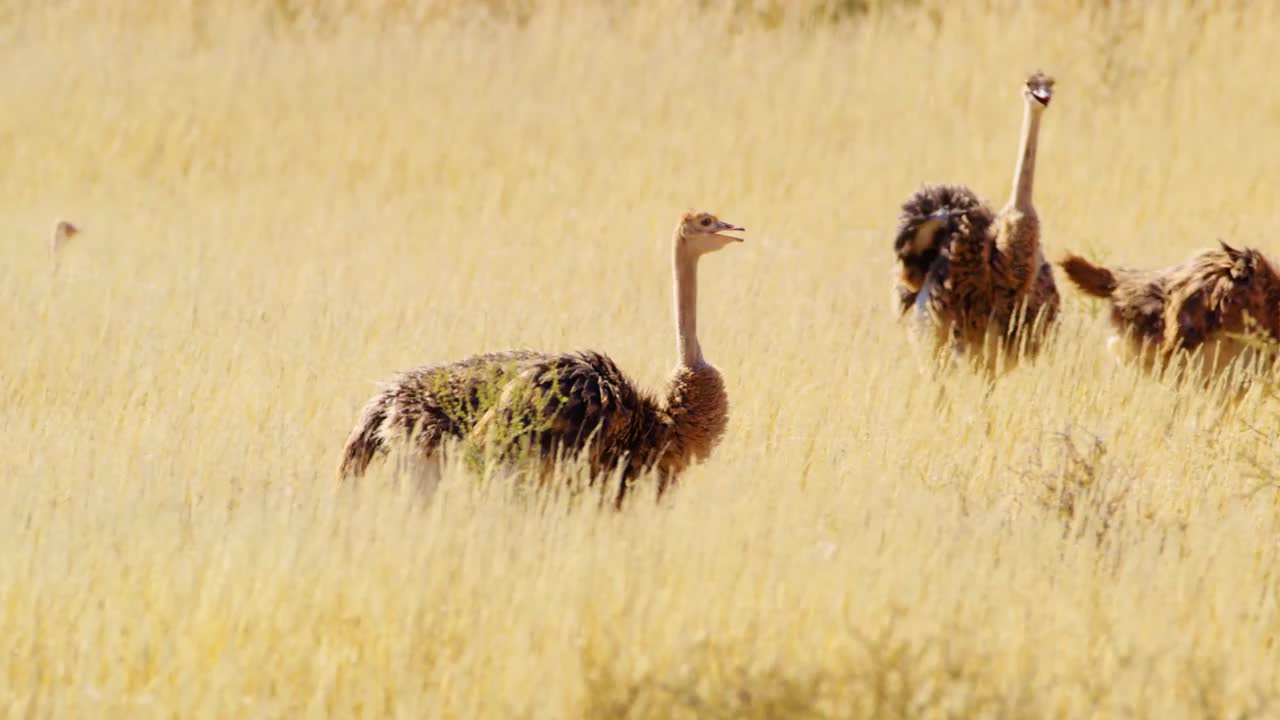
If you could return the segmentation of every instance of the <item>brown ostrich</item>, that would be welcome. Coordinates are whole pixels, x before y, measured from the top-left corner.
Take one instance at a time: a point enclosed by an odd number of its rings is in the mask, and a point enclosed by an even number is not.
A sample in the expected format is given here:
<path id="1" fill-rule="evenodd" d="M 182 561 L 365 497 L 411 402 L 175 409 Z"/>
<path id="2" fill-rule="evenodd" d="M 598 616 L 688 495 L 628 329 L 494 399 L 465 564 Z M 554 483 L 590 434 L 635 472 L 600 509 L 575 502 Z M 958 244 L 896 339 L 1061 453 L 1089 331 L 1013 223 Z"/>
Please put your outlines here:
<path id="1" fill-rule="evenodd" d="M 744 230 L 709 213 L 691 211 L 683 215 L 673 234 L 673 262 L 678 363 L 660 399 L 637 387 L 606 355 L 589 351 L 555 354 L 520 350 L 477 355 L 452 363 L 421 367 L 401 374 L 366 404 L 344 448 L 339 474 L 343 478 L 362 475 L 372 458 L 397 443 L 406 444 L 415 463 L 431 468 L 431 483 L 438 481 L 441 443 L 447 438 L 461 439 L 491 458 L 514 459 L 520 453 L 532 453 L 546 473 L 560 455 L 584 457 L 596 477 L 621 468 L 622 483 L 615 501 L 620 505 L 632 480 L 649 469 L 656 469 L 660 495 L 690 463 L 707 458 L 726 429 L 728 402 L 720 372 L 705 360 L 696 333 L 697 264 L 700 258 L 743 239 L 722 233 Z"/>
<path id="2" fill-rule="evenodd" d="M 67 221 L 57 221 L 53 233 L 50 239 L 50 252 L 52 259 L 53 274 L 57 274 L 59 269 L 61 253 L 71 239 L 81 232 L 80 228 Z"/>
<path id="3" fill-rule="evenodd" d="M 67 221 L 60 221 L 56 223 L 53 234 L 50 240 L 50 251 L 56 255 L 59 252 L 68 244 L 70 240 L 80 232 L 80 228 L 73 224 Z"/>
<path id="4" fill-rule="evenodd" d="M 1025 109 L 1011 199 L 998 213 L 966 187 L 949 185 L 925 186 L 903 204 L 895 246 L 897 273 L 894 295 L 900 316 L 912 314 L 912 337 L 930 355 L 940 352 L 959 358 L 967 355 L 979 360 L 1001 344 L 1006 352 L 1034 356 L 1039 350 L 1043 332 L 1026 332 L 1031 328 L 1043 331 L 1055 322 L 1060 302 L 1051 267 L 1042 252 L 1039 220 L 1032 199 L 1040 121 L 1052 98 L 1054 80 L 1040 71 L 1027 78 L 1023 90 Z"/>
<path id="5" fill-rule="evenodd" d="M 1201 351 L 1206 374 L 1211 376 L 1252 347 L 1280 341 L 1280 278 L 1270 260 L 1253 248 L 1236 249 L 1220 241 L 1220 247 L 1200 251 L 1181 264 L 1154 270 L 1108 269 L 1069 253 L 1059 262 L 1069 279 L 1084 293 L 1109 300 L 1111 324 L 1119 333 L 1108 340 L 1108 347 L 1119 362 L 1137 358 L 1149 369 L 1172 359 L 1178 351 Z"/>

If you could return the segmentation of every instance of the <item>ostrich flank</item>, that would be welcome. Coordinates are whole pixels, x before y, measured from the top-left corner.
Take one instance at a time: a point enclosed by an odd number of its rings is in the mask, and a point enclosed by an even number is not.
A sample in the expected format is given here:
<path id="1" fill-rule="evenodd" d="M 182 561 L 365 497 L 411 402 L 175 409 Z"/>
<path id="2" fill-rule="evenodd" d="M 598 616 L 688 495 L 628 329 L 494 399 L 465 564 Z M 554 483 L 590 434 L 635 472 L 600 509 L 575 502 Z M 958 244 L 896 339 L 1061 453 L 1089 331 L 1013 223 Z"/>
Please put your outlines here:
<path id="1" fill-rule="evenodd" d="M 1255 344 L 1246 339 L 1249 335 L 1280 343 L 1280 279 L 1273 264 L 1260 251 L 1250 248 L 1236 249 L 1220 241 L 1220 247 L 1200 251 L 1183 263 L 1155 270 L 1109 269 L 1069 253 L 1059 262 L 1069 279 L 1084 293 L 1109 301 L 1111 324 L 1118 334 L 1110 338 L 1107 345 L 1119 362 L 1138 356 L 1149 369 L 1172 358 L 1176 352 L 1205 348 L 1205 358 L 1216 361 L 1205 368 L 1211 373 L 1224 368 L 1229 362 Z"/>
<path id="2" fill-rule="evenodd" d="M 1025 332 L 1031 328 L 1046 330 L 1056 319 L 1060 301 L 1049 262 L 1045 261 L 1040 240 L 1040 224 L 1032 199 L 1040 121 L 1053 96 L 1054 79 L 1038 71 L 1027 79 L 1023 88 L 1024 112 L 1019 151 L 1010 200 L 998 214 L 967 187 L 947 185 L 922 187 L 902 205 L 898 233 L 894 245 L 897 264 L 894 297 L 899 316 L 912 314 L 911 337 L 930 356 L 949 351 L 951 356 L 958 357 L 988 349 L 987 341 L 997 338 L 1009 353 L 1021 349 L 1028 357 L 1040 351 L 1040 333 Z"/>
<path id="3" fill-rule="evenodd" d="M 660 400 L 637 386 L 605 355 L 589 351 L 555 354 L 519 350 L 477 355 L 452 363 L 420 367 L 402 374 L 366 403 L 343 451 L 339 477 L 362 476 L 372 458 L 397 443 L 407 443 L 413 457 L 438 471 L 441 442 L 450 437 L 464 440 L 473 448 L 484 448 L 490 457 L 514 459 L 516 450 L 534 453 L 545 473 L 559 454 L 584 457 L 596 477 L 621 467 L 623 481 L 615 502 L 620 505 L 632 479 L 656 467 L 660 495 L 690 463 L 707 458 L 726 429 L 728 402 L 720 373 L 705 360 L 696 332 L 697 265 L 701 257 L 742 240 L 723 233 L 743 230 L 708 213 L 691 211 L 682 216 L 673 235 L 673 272 L 678 362 Z"/>

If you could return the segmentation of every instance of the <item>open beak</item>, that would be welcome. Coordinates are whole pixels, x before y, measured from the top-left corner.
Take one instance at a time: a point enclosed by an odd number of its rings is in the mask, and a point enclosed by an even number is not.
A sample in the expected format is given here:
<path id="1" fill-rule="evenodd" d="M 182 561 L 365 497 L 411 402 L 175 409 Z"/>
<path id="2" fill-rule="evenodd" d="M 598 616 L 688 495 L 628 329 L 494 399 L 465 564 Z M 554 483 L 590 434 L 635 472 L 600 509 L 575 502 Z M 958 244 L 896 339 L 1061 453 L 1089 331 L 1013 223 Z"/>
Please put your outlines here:
<path id="1" fill-rule="evenodd" d="M 1044 88 L 1036 88 L 1034 89 L 1030 89 L 1031 96 L 1043 106 L 1047 107 L 1049 104 L 1052 97 L 1051 91 Z"/>
<path id="2" fill-rule="evenodd" d="M 743 242 L 743 238 L 729 235 L 721 235 L 722 232 L 741 232 L 745 231 L 745 228 L 721 221 L 719 221 L 713 234 L 719 235 L 723 237 Z"/>

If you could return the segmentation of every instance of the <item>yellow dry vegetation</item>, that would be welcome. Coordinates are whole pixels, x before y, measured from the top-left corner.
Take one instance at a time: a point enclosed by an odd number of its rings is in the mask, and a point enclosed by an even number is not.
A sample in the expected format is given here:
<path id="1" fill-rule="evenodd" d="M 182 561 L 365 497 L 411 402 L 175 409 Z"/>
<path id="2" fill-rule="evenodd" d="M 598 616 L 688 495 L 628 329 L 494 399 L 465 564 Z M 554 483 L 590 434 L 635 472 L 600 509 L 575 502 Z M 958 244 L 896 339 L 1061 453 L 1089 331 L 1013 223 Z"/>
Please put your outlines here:
<path id="1" fill-rule="evenodd" d="M 834 23 L 775 3 L 414 3 L 114 1 L 0 4 L 0 639 L 0 713 L 7 717 L 819 717 L 894 718 L 1257 717 L 1280 714 L 1280 402 L 1263 383 L 1225 410 L 1213 395 L 1117 368 L 1107 355 L 1104 309 L 1065 288 L 1062 329 L 1043 356 L 991 384 L 963 371 L 936 382 L 920 376 L 890 309 L 891 245 L 898 204 L 923 181 L 961 181 L 1001 204 L 1011 182 L 1025 73 L 1041 66 L 1059 79 L 1043 128 L 1037 198 L 1050 256 L 1071 248 L 1117 264 L 1164 265 L 1220 238 L 1276 251 L 1280 100 L 1272 72 L 1280 10 L 1273 2 L 866 2 Z M 700 331 L 705 352 L 726 376 L 733 412 L 725 442 L 660 506 L 642 498 L 617 514 L 559 492 L 527 497 L 454 468 L 436 501 L 425 507 L 381 469 L 350 490 L 335 490 L 337 455 L 360 406 L 396 370 L 498 348 L 602 349 L 645 386 L 656 387 L 675 362 L 669 267 L 670 227 L 692 205 L 748 227 L 747 241 L 702 262 Z M 53 272 L 47 238 L 60 217 L 83 225 Z"/>

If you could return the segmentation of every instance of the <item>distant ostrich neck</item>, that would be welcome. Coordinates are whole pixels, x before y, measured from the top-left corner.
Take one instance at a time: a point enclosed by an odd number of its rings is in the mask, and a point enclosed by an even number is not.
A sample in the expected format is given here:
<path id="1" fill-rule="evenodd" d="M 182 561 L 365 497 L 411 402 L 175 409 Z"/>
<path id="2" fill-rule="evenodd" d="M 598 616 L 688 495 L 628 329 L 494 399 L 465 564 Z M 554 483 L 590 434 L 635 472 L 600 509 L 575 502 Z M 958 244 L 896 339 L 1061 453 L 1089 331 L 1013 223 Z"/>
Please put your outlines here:
<path id="1" fill-rule="evenodd" d="M 683 249 L 678 229 L 674 244 L 673 267 L 678 354 L 682 366 L 692 368 L 702 367 L 706 364 L 702 354 L 696 331 L 697 291 L 697 270 L 698 256 L 689 250 Z"/>
<path id="2" fill-rule="evenodd" d="M 55 251 L 66 245 L 71 237 L 67 223 L 59 223 L 55 229 L 53 248 Z"/>
<path id="3" fill-rule="evenodd" d="M 1017 210 L 1025 212 L 1032 210 L 1032 195 L 1040 120 L 1043 109 L 1035 100 L 1027 98 L 1025 107 L 1018 160 L 1014 178 L 1012 204 Z"/>

